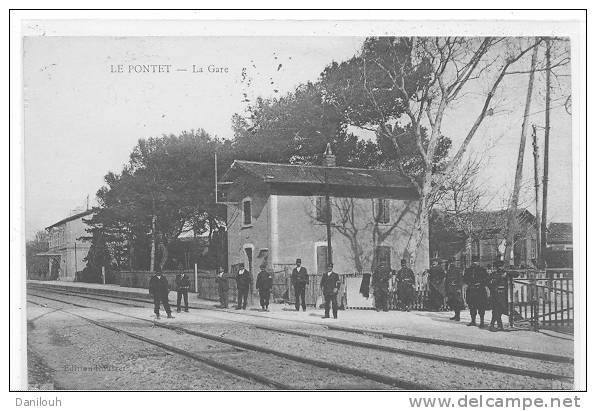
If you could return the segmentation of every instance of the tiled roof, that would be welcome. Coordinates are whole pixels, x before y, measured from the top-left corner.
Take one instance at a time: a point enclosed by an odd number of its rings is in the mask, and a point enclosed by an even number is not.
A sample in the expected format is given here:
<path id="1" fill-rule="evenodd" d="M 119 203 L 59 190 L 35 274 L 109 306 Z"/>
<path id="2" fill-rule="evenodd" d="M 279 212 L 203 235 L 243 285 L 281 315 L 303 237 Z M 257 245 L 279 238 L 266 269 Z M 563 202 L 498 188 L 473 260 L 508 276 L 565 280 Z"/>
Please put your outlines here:
<path id="1" fill-rule="evenodd" d="M 332 167 L 268 163 L 235 160 L 230 169 L 241 169 L 266 182 L 272 183 L 325 184 L 348 186 L 360 186 L 382 188 L 413 188 L 412 184 L 409 179 L 397 171 L 391 170 L 367 169 L 340 167 Z"/>
<path id="2" fill-rule="evenodd" d="M 497 210 L 495 211 L 485 211 L 468 213 L 465 218 L 470 221 L 473 229 L 496 230 L 504 229 L 507 226 L 509 214 L 509 210 Z M 525 209 L 517 209 L 517 215 L 518 221 L 523 221 L 530 222 L 534 220 L 534 216 L 530 212 Z"/>
<path id="3" fill-rule="evenodd" d="M 508 210 L 496 210 L 494 211 L 483 211 L 466 213 L 458 218 L 459 224 L 465 222 L 470 231 L 475 232 L 484 232 L 486 236 L 492 233 L 501 233 L 507 229 L 508 221 Z M 517 218 L 518 222 L 532 223 L 535 219 L 534 215 L 525 209 L 517 209 Z M 450 215 L 442 213 L 444 218 L 448 221 L 454 217 Z"/>
<path id="4" fill-rule="evenodd" d="M 67 222 L 75 220 L 93 213 L 95 211 L 93 210 L 87 210 L 70 216 L 59 221 L 45 228 L 48 230 L 52 228 L 66 223 Z"/>
<path id="5" fill-rule="evenodd" d="M 571 243 L 573 240 L 573 232 L 571 223 L 550 223 L 548 227 L 547 239 L 549 243 Z"/>

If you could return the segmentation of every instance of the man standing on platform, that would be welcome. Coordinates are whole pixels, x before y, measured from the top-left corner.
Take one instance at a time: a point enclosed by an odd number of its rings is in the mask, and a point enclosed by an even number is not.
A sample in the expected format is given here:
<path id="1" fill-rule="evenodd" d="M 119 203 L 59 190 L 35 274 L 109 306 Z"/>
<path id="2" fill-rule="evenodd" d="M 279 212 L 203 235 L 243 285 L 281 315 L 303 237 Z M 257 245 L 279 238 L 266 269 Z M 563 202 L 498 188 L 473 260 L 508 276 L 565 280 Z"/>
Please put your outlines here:
<path id="1" fill-rule="evenodd" d="M 401 261 L 401 267 L 397 274 L 397 284 L 398 298 L 401 303 L 406 311 L 410 311 L 411 307 L 414 302 L 415 298 L 415 292 L 414 288 L 415 284 L 415 275 L 413 271 L 407 266 L 407 262 L 404 258 Z"/>
<path id="2" fill-rule="evenodd" d="M 177 312 L 180 313 L 181 311 L 181 301 L 184 297 L 185 308 L 185 312 L 189 312 L 188 305 L 188 292 L 190 288 L 191 283 L 189 277 L 185 273 L 181 273 L 176 275 L 176 281 L 175 279 L 177 291 Z"/>
<path id="3" fill-rule="evenodd" d="M 454 257 L 449 257 L 446 275 L 446 287 L 447 303 L 450 309 L 454 311 L 454 316 L 449 320 L 460 321 L 460 313 L 464 308 L 464 302 L 462 296 L 462 270 L 456 266 Z"/>
<path id="4" fill-rule="evenodd" d="M 471 321 L 467 326 L 475 326 L 477 313 L 480 315 L 480 321 L 479 328 L 485 328 L 484 320 L 485 310 L 488 302 L 487 299 L 486 287 L 488 282 L 488 274 L 486 270 L 479 265 L 479 256 L 472 256 L 472 265 L 465 270 L 463 278 L 463 282 L 467 285 L 466 297 L 466 301 L 469 308 L 470 309 Z"/>
<path id="5" fill-rule="evenodd" d="M 375 307 L 377 311 L 382 310 L 386 312 L 388 311 L 388 297 L 389 281 L 391 277 L 391 273 L 390 268 L 386 265 L 384 261 L 380 261 L 374 271 L 372 277 L 371 284 L 373 288 L 374 292 L 375 302 Z"/>
<path id="6" fill-rule="evenodd" d="M 256 287 L 259 292 L 260 302 L 261 307 L 263 311 L 268 311 L 269 302 L 270 298 L 270 294 L 273 283 L 273 276 L 266 269 L 266 264 L 262 263 L 260 267 L 261 271 L 258 273 L 256 281 Z"/>
<path id="7" fill-rule="evenodd" d="M 429 270 L 428 280 L 429 286 L 429 302 L 431 310 L 439 310 L 443 306 L 445 293 L 445 271 L 440 263 L 441 261 L 438 257 L 431 260 L 432 265 Z"/>
<path id="8" fill-rule="evenodd" d="M 323 274 L 320 285 L 324 297 L 325 305 L 325 316 L 322 318 L 329 318 L 330 304 L 332 307 L 333 315 L 334 319 L 337 319 L 338 306 L 337 297 L 340 285 L 339 275 L 333 271 L 333 264 L 329 262 L 327 272 Z"/>
<path id="9" fill-rule="evenodd" d="M 175 318 L 171 315 L 171 311 L 168 299 L 169 287 L 167 279 L 162 274 L 161 269 L 158 265 L 155 270 L 155 275 L 151 277 L 149 284 L 149 294 L 153 297 L 154 303 L 154 312 L 158 320 L 160 317 L 160 306 L 162 303 L 167 314 L 167 318 Z"/>
<path id="10" fill-rule="evenodd" d="M 248 296 L 251 283 L 252 283 L 251 278 L 250 272 L 244 268 L 244 263 L 240 263 L 238 272 L 236 276 L 238 296 L 238 304 L 236 309 L 246 309 Z"/>
<path id="11" fill-rule="evenodd" d="M 492 309 L 492 314 L 489 331 L 504 331 L 501 315 L 503 314 L 507 314 L 508 310 L 508 279 L 507 272 L 503 269 L 504 261 L 498 261 L 495 263 L 496 271 L 492 273 L 489 279 L 490 301 Z M 498 329 L 494 329 L 495 323 L 498 325 Z"/>
<path id="12" fill-rule="evenodd" d="M 219 267 L 217 276 L 216 277 L 216 282 L 218 286 L 218 292 L 219 296 L 220 304 L 219 308 L 228 308 L 228 292 L 229 288 L 228 279 L 225 275 L 225 271 L 223 267 Z"/>
<path id="13" fill-rule="evenodd" d="M 303 311 L 306 311 L 305 292 L 306 285 L 309 283 L 309 279 L 308 274 L 306 268 L 301 266 L 301 260 L 299 257 L 296 261 L 296 266 L 293 270 L 291 276 L 291 283 L 294 288 L 295 296 L 295 308 L 298 312 L 301 304 Z"/>

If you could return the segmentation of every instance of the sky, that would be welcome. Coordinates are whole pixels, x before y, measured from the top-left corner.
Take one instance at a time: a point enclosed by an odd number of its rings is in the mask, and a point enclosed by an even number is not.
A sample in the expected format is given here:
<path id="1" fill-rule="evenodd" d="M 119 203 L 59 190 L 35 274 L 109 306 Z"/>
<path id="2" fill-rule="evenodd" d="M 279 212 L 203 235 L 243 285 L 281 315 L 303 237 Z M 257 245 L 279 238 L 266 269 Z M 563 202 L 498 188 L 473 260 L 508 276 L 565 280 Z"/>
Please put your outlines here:
<path id="1" fill-rule="evenodd" d="M 231 117 L 245 110 L 244 93 L 252 100 L 258 96 L 269 97 L 282 94 L 309 80 L 316 80 L 323 68 L 332 61 L 342 61 L 356 54 L 364 39 L 354 37 L 25 37 L 24 42 L 24 137 L 26 236 L 31 239 L 35 232 L 69 215 L 72 209 L 85 206 L 87 194 L 95 205 L 95 195 L 108 171 L 120 172 L 138 139 L 201 128 L 222 138 L 232 138 Z M 528 75 L 507 76 L 499 94 L 495 114 L 487 119 L 472 142 L 469 153 L 484 160 L 479 182 L 491 193 L 492 206 L 501 207 L 513 184 Z M 551 136 L 549 188 L 549 221 L 572 221 L 571 118 L 558 101 L 551 113 Z M 471 97 L 448 112 L 442 132 L 454 140 L 454 147 L 463 138 L 479 109 L 478 101 Z M 538 74 L 535 97 L 530 122 L 544 124 L 544 75 Z M 530 138 L 525 150 L 524 179 L 528 188 L 533 175 Z M 152 65 L 146 73 L 138 65 Z M 529 205 L 531 199 L 527 194 L 522 200 Z M 539 128 L 538 137 L 541 146 L 543 133 Z"/>

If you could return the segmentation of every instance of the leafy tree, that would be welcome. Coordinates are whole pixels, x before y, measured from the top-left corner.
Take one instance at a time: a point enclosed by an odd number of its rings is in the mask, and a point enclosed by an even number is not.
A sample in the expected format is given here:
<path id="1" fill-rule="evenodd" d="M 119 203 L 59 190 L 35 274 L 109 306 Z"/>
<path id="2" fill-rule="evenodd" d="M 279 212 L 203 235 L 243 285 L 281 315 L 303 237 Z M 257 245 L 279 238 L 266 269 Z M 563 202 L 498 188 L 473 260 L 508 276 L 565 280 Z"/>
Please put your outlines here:
<path id="1" fill-rule="evenodd" d="M 355 134 L 348 132 L 348 126 L 334 107 L 326 103 L 319 84 L 309 82 L 299 86 L 293 91 L 279 98 L 265 99 L 260 98 L 249 108 L 246 116 L 233 115 L 234 141 L 234 150 L 240 159 L 269 162 L 288 163 L 321 164 L 326 145 L 331 142 L 339 166 L 367 167 L 375 164 L 378 160 L 377 148 L 374 142 L 361 140 Z"/>
<path id="2" fill-rule="evenodd" d="M 230 143 L 213 138 L 202 129 L 197 131 L 183 132 L 178 136 L 173 135 L 139 140 L 132 152 L 129 161 L 120 174 L 108 173 L 105 178 L 106 185 L 98 191 L 97 196 L 100 207 L 90 222 L 92 244 L 100 247 L 103 241 L 113 260 L 112 264 L 118 269 L 149 268 L 147 256 L 151 254 L 151 244 L 155 241 L 160 267 L 164 269 L 168 260 L 169 244 L 185 231 L 194 230 L 196 235 L 215 227 L 224 216 L 225 211 L 214 203 L 214 177 L 213 156 L 216 151 L 221 152 L 221 168 L 228 167 L 232 157 Z M 155 232 L 152 224 L 155 218 Z M 90 255 L 91 261 L 96 257 Z"/>
<path id="3" fill-rule="evenodd" d="M 42 230 L 37 232 L 34 239 L 26 242 L 26 260 L 27 278 L 43 279 L 47 277 L 48 273 L 48 261 L 46 257 L 38 256 L 36 254 L 48 251 L 48 233 L 44 230 Z"/>

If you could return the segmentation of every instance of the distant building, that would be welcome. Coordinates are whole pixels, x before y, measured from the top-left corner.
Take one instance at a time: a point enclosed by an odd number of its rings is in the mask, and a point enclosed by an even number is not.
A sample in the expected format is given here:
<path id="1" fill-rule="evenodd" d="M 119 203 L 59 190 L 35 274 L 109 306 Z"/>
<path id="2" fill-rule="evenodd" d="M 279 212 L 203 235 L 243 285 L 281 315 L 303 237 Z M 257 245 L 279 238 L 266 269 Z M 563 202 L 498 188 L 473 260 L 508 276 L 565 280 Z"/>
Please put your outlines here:
<path id="1" fill-rule="evenodd" d="M 497 211 L 489 211 L 466 213 L 456 217 L 440 211 L 434 211 L 431 219 L 430 230 L 430 252 L 432 257 L 448 258 L 453 256 L 461 265 L 466 266 L 470 264 L 472 257 L 477 256 L 481 265 L 488 266 L 499 260 L 506 261 L 505 250 L 509 210 L 499 210 Z M 516 214 L 516 222 L 513 252 L 513 266 L 518 267 L 532 267 L 536 266 L 538 247 L 538 236 L 535 216 L 526 209 L 517 209 Z"/>
<path id="2" fill-rule="evenodd" d="M 554 223 L 550 223 L 547 229 L 547 246 L 554 250 L 573 250 L 573 231 L 571 223 L 556 223 L 552 222 Z"/>
<path id="3" fill-rule="evenodd" d="M 262 262 L 273 268 L 293 265 L 298 257 L 310 273 L 322 273 L 327 269 L 327 194 L 329 198 L 331 220 L 331 241 L 334 270 L 339 273 L 369 272 L 378 261 L 382 260 L 397 269 L 401 258 L 409 258 L 406 249 L 413 230 L 418 204 L 418 195 L 408 178 L 396 171 L 339 167 L 335 166 L 335 159 L 328 145 L 323 166 L 279 164 L 235 160 L 219 183 L 227 206 L 228 234 L 228 258 L 230 271 L 242 261 L 254 274 Z M 421 270 L 428 265 L 428 227 L 423 227 L 424 238 L 413 263 L 415 270 Z"/>
<path id="4" fill-rule="evenodd" d="M 545 257 L 546 263 L 549 268 L 573 268 L 573 229 L 571 223 L 553 223 L 555 222 L 549 224 L 546 235 L 547 240 L 547 248 L 545 251 Z"/>
<path id="5" fill-rule="evenodd" d="M 37 255 L 44 255 L 49 257 L 49 278 L 67 281 L 74 281 L 77 272 L 82 271 L 86 264 L 83 260 L 87 256 L 91 243 L 80 238 L 89 235 L 86 231 L 87 226 L 83 218 L 89 216 L 94 212 L 91 210 L 82 211 L 78 210 L 73 210 L 74 214 L 59 221 L 47 227 L 49 247 L 48 251 Z"/>

